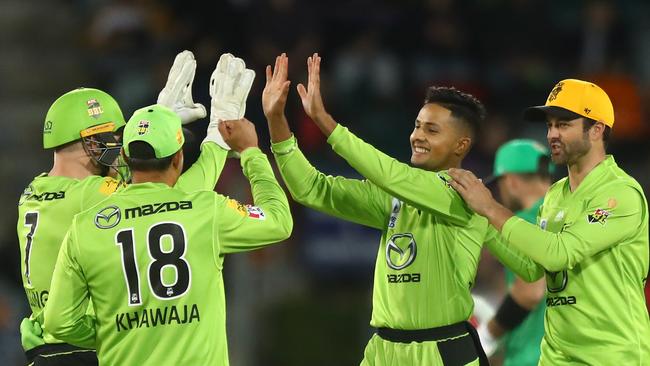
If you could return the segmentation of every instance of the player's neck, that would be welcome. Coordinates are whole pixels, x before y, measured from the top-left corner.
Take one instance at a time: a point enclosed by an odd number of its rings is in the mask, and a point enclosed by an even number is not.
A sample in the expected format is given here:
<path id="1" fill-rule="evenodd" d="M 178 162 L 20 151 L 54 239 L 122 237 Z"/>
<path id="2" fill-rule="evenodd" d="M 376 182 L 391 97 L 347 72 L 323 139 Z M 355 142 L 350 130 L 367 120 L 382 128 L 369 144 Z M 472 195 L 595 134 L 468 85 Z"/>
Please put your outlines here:
<path id="1" fill-rule="evenodd" d="M 97 174 L 95 165 L 90 157 L 87 156 L 84 150 L 76 150 L 72 151 L 60 151 L 54 153 L 54 162 L 52 167 L 47 176 L 58 176 L 76 179 L 83 179 L 92 175 L 96 175 Z"/>
<path id="2" fill-rule="evenodd" d="M 169 169 L 161 172 L 159 171 L 132 171 L 132 184 L 145 183 L 162 183 L 166 184 L 171 187 L 173 187 L 178 179 L 178 175 L 176 175 Z"/>
<path id="3" fill-rule="evenodd" d="M 575 192 L 575 191 L 589 173 L 606 158 L 604 150 L 594 147 L 586 154 L 578 159 L 573 163 L 568 166 L 568 173 L 571 192 Z"/>

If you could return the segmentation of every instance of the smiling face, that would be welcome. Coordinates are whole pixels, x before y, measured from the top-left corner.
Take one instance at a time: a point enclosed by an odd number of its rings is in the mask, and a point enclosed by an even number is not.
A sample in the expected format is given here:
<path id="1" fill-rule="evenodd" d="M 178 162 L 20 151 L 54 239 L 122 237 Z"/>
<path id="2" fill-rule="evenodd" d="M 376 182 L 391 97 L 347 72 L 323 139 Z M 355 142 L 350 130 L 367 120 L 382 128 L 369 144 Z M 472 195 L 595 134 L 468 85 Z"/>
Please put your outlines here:
<path id="1" fill-rule="evenodd" d="M 589 138 L 589 131 L 585 132 L 583 128 L 583 119 L 579 118 L 571 120 L 563 120 L 556 117 L 549 116 L 547 122 L 548 131 L 547 138 L 551 152 L 551 157 L 554 163 L 558 165 L 571 165 L 576 163 L 579 159 L 587 154 L 591 148 L 592 144 Z"/>
<path id="2" fill-rule="evenodd" d="M 411 162 L 413 166 L 432 171 L 437 171 L 460 166 L 460 162 L 468 150 L 471 141 L 463 123 L 451 115 L 451 111 L 435 103 L 426 103 L 419 112 L 410 139 L 412 151 Z"/>

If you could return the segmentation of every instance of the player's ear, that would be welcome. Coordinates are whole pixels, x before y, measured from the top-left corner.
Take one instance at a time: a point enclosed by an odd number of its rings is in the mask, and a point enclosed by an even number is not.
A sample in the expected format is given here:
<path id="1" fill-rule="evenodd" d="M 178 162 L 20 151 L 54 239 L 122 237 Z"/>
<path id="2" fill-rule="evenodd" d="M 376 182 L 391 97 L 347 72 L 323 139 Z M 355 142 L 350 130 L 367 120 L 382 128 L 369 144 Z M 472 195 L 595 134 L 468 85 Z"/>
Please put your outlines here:
<path id="1" fill-rule="evenodd" d="M 462 136 L 457 140 L 456 147 L 454 151 L 457 156 L 459 156 L 463 157 L 468 153 L 470 149 L 472 144 L 472 140 L 471 137 L 467 136 Z"/>
<path id="2" fill-rule="evenodd" d="M 172 165 L 176 171 L 177 170 L 180 174 L 181 170 L 182 172 L 184 160 L 183 150 L 181 149 L 176 153 L 175 153 L 172 159 Z"/>

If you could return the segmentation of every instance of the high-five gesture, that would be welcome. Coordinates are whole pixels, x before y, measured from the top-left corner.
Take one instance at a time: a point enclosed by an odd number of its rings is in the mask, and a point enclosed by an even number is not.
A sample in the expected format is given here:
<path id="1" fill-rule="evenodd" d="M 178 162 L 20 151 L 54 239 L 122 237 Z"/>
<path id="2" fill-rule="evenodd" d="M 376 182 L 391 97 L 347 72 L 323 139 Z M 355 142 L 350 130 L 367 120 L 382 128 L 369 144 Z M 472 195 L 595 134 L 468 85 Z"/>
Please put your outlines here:
<path id="1" fill-rule="evenodd" d="M 192 95 L 192 85 L 195 74 L 196 64 L 193 53 L 186 50 L 179 53 L 176 57 L 170 71 L 166 85 L 161 91 L 156 102 L 173 110 L 179 115 L 183 124 L 187 124 L 199 119 L 206 117 L 206 109 L 202 104 L 194 103 Z"/>
<path id="2" fill-rule="evenodd" d="M 303 107 L 306 113 L 318 126 L 325 135 L 329 136 L 336 126 L 336 122 L 332 118 L 326 111 L 322 99 L 320 88 L 320 69 L 321 57 L 315 53 L 307 59 L 308 75 L 308 81 L 306 89 L 303 84 L 298 84 L 297 89 L 301 99 Z"/>
<path id="3" fill-rule="evenodd" d="M 281 118 L 283 116 L 288 94 L 290 82 L 288 79 L 288 58 L 284 52 L 281 55 L 276 57 L 274 69 L 272 71 L 270 65 L 266 65 L 266 82 L 262 97 L 262 104 L 264 113 L 267 119 Z"/>

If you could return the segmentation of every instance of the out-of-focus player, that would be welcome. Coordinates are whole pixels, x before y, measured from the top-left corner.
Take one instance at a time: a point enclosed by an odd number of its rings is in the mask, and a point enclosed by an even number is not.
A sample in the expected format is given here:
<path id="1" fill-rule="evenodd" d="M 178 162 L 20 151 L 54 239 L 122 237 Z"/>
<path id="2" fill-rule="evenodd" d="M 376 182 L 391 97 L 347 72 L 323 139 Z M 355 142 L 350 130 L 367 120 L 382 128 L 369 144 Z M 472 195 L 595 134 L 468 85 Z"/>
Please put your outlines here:
<path id="1" fill-rule="evenodd" d="M 50 284 L 56 259 L 63 237 L 75 214 L 92 206 L 120 188 L 125 183 L 107 176 L 112 169 L 117 169 L 121 144 L 118 136 L 126 122 L 117 103 L 109 94 L 97 89 L 81 88 L 64 94 L 53 103 L 46 116 L 43 132 L 43 147 L 53 151 L 54 162 L 50 171 L 39 175 L 28 185 L 20 199 L 18 208 L 19 214 L 17 229 L 20 244 L 22 279 L 32 312 L 32 316 L 21 323 L 21 335 L 28 362 L 37 365 L 42 363 L 68 365 L 97 364 L 95 351 L 69 345 L 41 330 L 42 312 L 50 294 Z M 235 119 L 243 116 L 246 98 L 255 74 L 246 68 L 243 61 L 227 53 L 221 57 L 213 75 L 210 90 L 212 96 L 210 125 L 197 162 L 180 177 L 175 186 L 181 190 L 192 191 L 203 189 L 213 190 L 226 158 L 227 151 L 217 129 L 218 119 Z M 180 115 L 185 124 L 206 116 L 205 107 L 193 102 L 191 91 L 196 65 L 192 52 L 184 51 L 177 56 L 171 69 L 167 83 L 159 96 L 159 102 L 171 108 Z"/>
<path id="2" fill-rule="evenodd" d="M 483 365 L 486 360 L 474 329 L 467 321 L 472 313 L 473 303 L 470 290 L 473 285 L 481 249 L 488 227 L 485 220 L 472 213 L 448 183 L 444 169 L 459 166 L 473 143 L 477 127 L 486 113 L 478 99 L 452 88 L 429 88 L 424 103 L 417 116 L 410 140 L 412 149 L 412 167 L 392 159 L 355 136 L 346 128 L 337 124 L 325 110 L 320 94 L 320 57 L 315 53 L 307 62 L 309 72 L 307 88 L 299 84 L 298 89 L 305 111 L 326 135 L 335 152 L 341 156 L 368 180 L 358 180 L 327 176 L 315 169 L 303 155 L 290 131 L 284 112 L 289 87 L 287 57 L 283 54 L 276 59 L 274 71 L 267 65 L 267 83 L 263 93 L 263 108 L 269 124 L 273 152 L 283 177 L 294 199 L 307 206 L 340 218 L 381 230 L 382 234 L 377 256 L 374 280 L 372 326 L 378 329 L 367 345 L 362 365 Z"/>
<path id="3" fill-rule="evenodd" d="M 544 332 L 544 318 L 545 304 L 544 299 L 546 284 L 543 278 L 531 283 L 524 281 L 506 268 L 505 270 L 508 293 L 502 301 L 493 317 L 481 323 L 478 328 L 482 344 L 487 354 L 492 356 L 502 340 L 505 351 L 504 366 L 534 366 L 538 364 L 540 356 L 540 345 Z M 514 212 L 517 216 L 535 225 L 538 211 L 551 182 L 552 167 L 548 149 L 534 140 L 518 139 L 507 142 L 497 150 L 492 177 L 496 180 L 501 203 Z"/>
<path id="4" fill-rule="evenodd" d="M 221 273 L 225 254 L 250 250 L 288 238 L 291 232 L 292 220 L 286 195 L 274 177 L 269 161 L 257 146 L 257 137 L 253 124 L 245 119 L 221 122 L 218 127 L 226 143 L 241 155 L 241 166 L 251 185 L 255 206 L 242 204 L 212 191 L 185 192 L 174 187 L 182 171 L 184 138 L 179 117 L 166 107 L 155 105 L 138 110 L 131 118 L 124 129 L 124 155 L 133 177 L 131 184 L 93 207 L 76 215 L 61 247 L 52 281 L 52 292 L 45 310 L 45 330 L 68 343 L 88 347 L 96 346 L 100 365 L 228 365 L 223 281 Z M 90 300 L 97 318 L 85 314 Z"/>
<path id="5" fill-rule="evenodd" d="M 451 183 L 475 212 L 486 217 L 502 234 L 501 252 L 513 250 L 508 266 L 516 273 L 530 280 L 541 278 L 546 273 L 547 292 L 544 336 L 541 346 L 540 365 L 649 365 L 650 358 L 650 321 L 644 302 L 644 288 L 649 269 L 648 206 L 642 187 L 618 166 L 611 155 L 606 155 L 606 144 L 614 122 L 613 106 L 605 91 L 593 83 L 567 78 L 557 83 L 550 93 L 544 106 L 529 108 L 524 115 L 527 119 L 546 122 L 548 127 L 547 137 L 553 162 L 568 167 L 568 176 L 552 185 L 539 211 L 537 226 L 513 215 L 511 211 L 496 202 L 480 180 L 469 171 L 450 169 Z"/>

